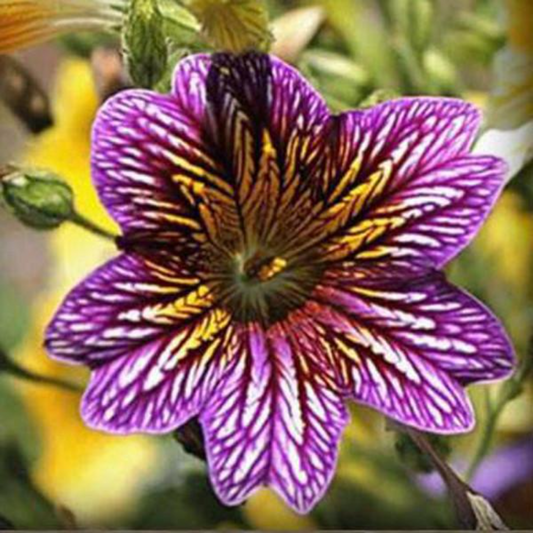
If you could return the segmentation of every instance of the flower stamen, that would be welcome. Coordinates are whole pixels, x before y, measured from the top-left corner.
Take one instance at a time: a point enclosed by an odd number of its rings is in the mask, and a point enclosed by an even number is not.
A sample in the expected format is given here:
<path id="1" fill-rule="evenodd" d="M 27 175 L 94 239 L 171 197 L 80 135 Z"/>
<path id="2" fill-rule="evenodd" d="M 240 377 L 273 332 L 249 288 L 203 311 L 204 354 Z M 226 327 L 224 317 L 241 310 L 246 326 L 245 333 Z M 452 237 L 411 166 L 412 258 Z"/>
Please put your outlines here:
<path id="1" fill-rule="evenodd" d="M 263 256 L 259 253 L 257 253 L 245 261 L 241 261 L 240 270 L 244 280 L 256 280 L 260 282 L 265 282 L 270 280 L 287 268 L 287 261 L 283 258 L 270 255 L 266 256 Z"/>

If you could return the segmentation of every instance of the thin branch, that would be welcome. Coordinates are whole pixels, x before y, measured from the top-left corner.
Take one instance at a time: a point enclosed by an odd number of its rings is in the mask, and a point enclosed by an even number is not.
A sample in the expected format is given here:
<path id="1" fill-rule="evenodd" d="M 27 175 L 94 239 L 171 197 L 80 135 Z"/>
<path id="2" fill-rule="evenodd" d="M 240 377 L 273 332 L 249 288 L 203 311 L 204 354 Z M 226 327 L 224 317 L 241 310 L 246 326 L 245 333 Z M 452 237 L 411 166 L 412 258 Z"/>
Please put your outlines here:
<path id="1" fill-rule="evenodd" d="M 424 434 L 406 426 L 400 426 L 399 430 L 405 432 L 428 458 L 447 486 L 448 490 L 459 526 L 464 529 L 491 530 L 503 530 L 508 529 L 486 499 L 465 483 L 445 461 L 440 457 Z"/>
<path id="2" fill-rule="evenodd" d="M 451 500 L 460 526 L 466 529 L 475 529 L 476 523 L 476 519 L 471 507 L 467 494 L 470 489 L 467 484 L 463 482 L 447 463 L 440 457 L 423 433 L 407 427 L 403 427 L 402 430 L 409 435 L 418 448 L 428 457 L 448 488 Z"/>
<path id="3" fill-rule="evenodd" d="M 0 348 L 0 373 L 5 373 L 13 377 L 32 382 L 41 385 L 53 386 L 74 393 L 80 393 L 84 391 L 80 386 L 67 380 L 44 375 L 23 367 L 6 354 L 7 353 Z"/>
<path id="4" fill-rule="evenodd" d="M 93 234 L 104 238 L 115 243 L 117 236 L 101 227 L 84 216 L 77 212 L 74 212 L 69 219 L 70 222 L 88 231 Z"/>

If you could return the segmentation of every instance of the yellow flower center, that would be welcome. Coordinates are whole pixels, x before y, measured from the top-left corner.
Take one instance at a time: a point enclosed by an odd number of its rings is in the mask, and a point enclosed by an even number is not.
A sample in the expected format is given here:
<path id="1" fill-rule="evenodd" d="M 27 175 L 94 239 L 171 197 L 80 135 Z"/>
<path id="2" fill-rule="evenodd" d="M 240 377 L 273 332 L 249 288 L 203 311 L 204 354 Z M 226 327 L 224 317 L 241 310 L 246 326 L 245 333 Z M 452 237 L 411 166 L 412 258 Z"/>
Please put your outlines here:
<path id="1" fill-rule="evenodd" d="M 321 277 L 322 269 L 314 257 L 294 257 L 289 260 L 267 248 L 252 247 L 244 252 L 234 254 L 233 259 L 229 258 L 222 262 L 227 266 L 217 273 L 213 272 L 212 289 L 218 294 L 223 306 L 232 313 L 236 320 L 244 322 L 257 321 L 265 325 L 274 323 L 286 317 L 288 313 L 304 304 Z M 211 264 L 219 264 L 220 258 Z"/>

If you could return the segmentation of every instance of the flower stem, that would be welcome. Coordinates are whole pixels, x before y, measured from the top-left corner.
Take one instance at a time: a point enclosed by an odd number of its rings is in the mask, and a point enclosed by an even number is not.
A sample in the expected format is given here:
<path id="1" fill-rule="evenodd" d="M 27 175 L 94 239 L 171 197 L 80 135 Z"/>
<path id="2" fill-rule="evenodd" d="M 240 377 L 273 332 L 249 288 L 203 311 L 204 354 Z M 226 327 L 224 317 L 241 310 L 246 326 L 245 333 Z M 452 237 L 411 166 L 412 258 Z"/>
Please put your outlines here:
<path id="1" fill-rule="evenodd" d="M 499 396 L 495 404 L 489 406 L 487 418 L 482 430 L 480 438 L 472 460 L 466 472 L 466 479 L 471 480 L 480 464 L 489 451 L 497 424 L 499 418 L 507 404 L 512 398 L 507 394 L 504 393 Z"/>
<path id="2" fill-rule="evenodd" d="M 74 224 L 88 231 L 93 234 L 111 241 L 115 242 L 117 236 L 106 230 L 90 220 L 76 211 L 71 215 L 69 220 Z"/>
<path id="3" fill-rule="evenodd" d="M 458 523 L 461 528 L 467 530 L 482 530 L 487 531 L 508 530 L 508 528 L 489 502 L 481 495 L 475 491 L 457 475 L 453 469 L 440 457 L 424 434 L 412 428 L 403 426 L 399 428 L 407 434 L 432 463 L 446 485 L 453 505 Z"/>
<path id="4" fill-rule="evenodd" d="M 53 386 L 71 392 L 78 393 L 82 393 L 82 388 L 75 384 L 69 381 L 49 376 L 43 375 L 25 368 L 21 366 L 11 358 L 0 348 L 0 373 L 4 372 L 14 377 L 32 382 L 37 384 Z"/>
<path id="5" fill-rule="evenodd" d="M 468 497 L 468 493 L 475 493 L 465 482 L 463 482 L 451 467 L 440 457 L 424 434 L 418 431 L 408 427 L 402 427 L 401 430 L 408 434 L 417 447 L 427 456 L 437 471 L 448 488 L 450 496 L 456 515 L 459 525 L 465 529 L 476 529 L 477 521 Z"/>

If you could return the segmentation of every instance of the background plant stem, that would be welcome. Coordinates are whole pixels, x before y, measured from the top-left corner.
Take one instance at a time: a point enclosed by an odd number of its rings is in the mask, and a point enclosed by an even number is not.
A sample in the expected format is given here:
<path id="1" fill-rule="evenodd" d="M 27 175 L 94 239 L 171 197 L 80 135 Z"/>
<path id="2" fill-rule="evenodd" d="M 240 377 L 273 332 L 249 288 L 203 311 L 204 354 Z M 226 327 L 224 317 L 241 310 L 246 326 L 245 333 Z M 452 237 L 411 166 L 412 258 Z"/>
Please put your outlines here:
<path id="1" fill-rule="evenodd" d="M 96 235 L 104 238 L 111 241 L 115 241 L 116 237 L 113 233 L 109 232 L 76 211 L 71 215 L 70 222 Z"/>
<path id="2" fill-rule="evenodd" d="M 17 378 L 32 382 L 37 384 L 53 386 L 70 392 L 81 393 L 83 388 L 69 381 L 58 378 L 43 375 L 25 368 L 21 366 L 10 357 L 0 348 L 0 371 Z"/>

